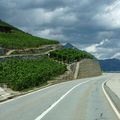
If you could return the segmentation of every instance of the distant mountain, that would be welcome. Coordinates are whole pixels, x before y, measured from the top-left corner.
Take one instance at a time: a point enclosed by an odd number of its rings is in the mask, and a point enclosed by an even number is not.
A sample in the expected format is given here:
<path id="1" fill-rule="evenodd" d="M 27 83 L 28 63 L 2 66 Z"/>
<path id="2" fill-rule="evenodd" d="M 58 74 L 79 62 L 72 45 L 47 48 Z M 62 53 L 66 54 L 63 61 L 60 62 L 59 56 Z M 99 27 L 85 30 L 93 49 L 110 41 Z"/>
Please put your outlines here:
<path id="1" fill-rule="evenodd" d="M 101 67 L 103 71 L 114 72 L 115 71 L 116 72 L 120 72 L 120 59 L 106 59 L 104 60 L 99 60 Z"/>
<path id="2" fill-rule="evenodd" d="M 72 45 L 73 44 L 67 43 L 66 44 L 62 46 L 65 48 L 70 48 L 74 49 L 79 50 L 79 49 Z"/>

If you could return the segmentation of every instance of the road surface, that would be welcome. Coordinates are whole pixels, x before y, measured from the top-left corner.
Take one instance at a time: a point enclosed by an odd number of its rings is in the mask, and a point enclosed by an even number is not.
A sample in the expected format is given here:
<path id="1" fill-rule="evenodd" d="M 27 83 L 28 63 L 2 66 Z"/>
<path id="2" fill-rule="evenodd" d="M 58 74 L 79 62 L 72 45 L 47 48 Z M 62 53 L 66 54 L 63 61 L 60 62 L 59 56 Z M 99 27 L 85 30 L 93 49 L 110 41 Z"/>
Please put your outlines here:
<path id="1" fill-rule="evenodd" d="M 99 77 L 87 78 L 88 79 L 75 80 L 63 83 L 58 84 L 42 90 L 20 97 L 14 99 L 3 103 L 0 103 L 0 120 L 118 120 L 118 119 L 115 114 L 108 102 L 102 90 L 101 86 L 104 81 L 112 78 L 112 76 L 114 80 L 114 74 L 105 74 Z"/>

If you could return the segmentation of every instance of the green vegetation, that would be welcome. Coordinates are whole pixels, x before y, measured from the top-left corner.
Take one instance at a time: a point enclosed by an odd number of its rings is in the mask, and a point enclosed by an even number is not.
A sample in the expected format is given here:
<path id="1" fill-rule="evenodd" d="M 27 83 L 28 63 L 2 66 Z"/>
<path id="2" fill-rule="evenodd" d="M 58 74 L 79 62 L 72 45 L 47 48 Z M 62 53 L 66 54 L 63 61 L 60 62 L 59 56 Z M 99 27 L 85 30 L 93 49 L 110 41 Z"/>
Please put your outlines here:
<path id="1" fill-rule="evenodd" d="M 80 61 L 81 59 L 88 58 L 93 59 L 94 57 L 90 54 L 84 51 L 77 50 L 68 48 L 66 49 L 65 49 L 53 51 L 50 53 L 50 57 L 55 59 L 61 61 L 68 63 L 70 63 L 76 61 Z"/>
<path id="2" fill-rule="evenodd" d="M 31 36 L 33 35 L 26 34 L 22 32 L 18 31 L 15 31 L 11 33 L 0 33 L 0 46 L 4 48 L 14 48 L 18 49 L 23 48 L 27 48 L 38 47 L 42 45 L 55 44 L 59 43 L 56 41 L 54 41 L 50 40 L 37 37 Z"/>
<path id="3" fill-rule="evenodd" d="M 66 70 L 66 65 L 61 64 L 57 62 L 51 60 L 47 58 L 43 58 L 39 60 L 21 60 L 11 59 L 4 62 L 0 62 L 0 83 L 3 83 L 8 85 L 8 87 L 12 88 L 14 90 L 19 90 L 19 91 L 33 87 L 41 85 L 47 83 L 47 81 L 53 78 L 54 77 L 64 73 Z"/>
<path id="4" fill-rule="evenodd" d="M 0 26 L 5 26 L 12 27 L 10 25 L 6 23 L 1 20 L 0 21 Z"/>
<path id="5" fill-rule="evenodd" d="M 16 49 L 27 48 L 38 47 L 42 45 L 54 44 L 58 44 L 59 42 L 54 40 L 50 40 L 38 37 L 33 36 L 29 34 L 17 29 L 18 28 L 13 27 L 10 25 L 9 25 L 6 23 L 0 20 L 0 26 L 6 27 L 10 27 L 11 28 L 11 32 L 0 32 L 0 47 L 7 48 L 13 49 L 12 48 Z M 2 27 L 1 29 L 3 29 Z"/>

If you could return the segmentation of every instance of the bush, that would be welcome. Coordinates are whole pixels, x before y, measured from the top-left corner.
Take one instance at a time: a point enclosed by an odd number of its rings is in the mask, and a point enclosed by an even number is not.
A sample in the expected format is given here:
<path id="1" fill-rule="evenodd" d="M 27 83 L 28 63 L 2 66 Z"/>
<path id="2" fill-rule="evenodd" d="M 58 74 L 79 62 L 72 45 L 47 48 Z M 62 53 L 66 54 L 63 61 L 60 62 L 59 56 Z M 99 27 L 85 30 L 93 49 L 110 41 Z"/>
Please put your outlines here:
<path id="1" fill-rule="evenodd" d="M 70 63 L 76 61 L 80 61 L 81 59 L 88 58 L 93 59 L 94 57 L 90 54 L 84 51 L 77 50 L 68 48 L 66 49 L 56 50 L 51 52 L 50 55 L 50 57 L 55 59 L 61 61 L 68 63 Z"/>
<path id="2" fill-rule="evenodd" d="M 13 49 L 11 48 L 18 49 L 25 48 L 38 47 L 42 45 L 54 44 L 58 44 L 58 41 L 50 40 L 37 37 L 31 35 L 20 31 L 14 30 L 13 32 L 9 33 L 0 33 L 0 47 L 7 48 Z"/>
<path id="3" fill-rule="evenodd" d="M 14 90 L 22 90 L 33 87 L 41 85 L 45 83 L 49 80 L 58 75 L 63 74 L 66 70 L 66 66 L 57 62 L 51 60 L 46 58 L 44 58 L 40 60 L 19 60 L 13 59 L 5 61 L 0 63 L 0 83 L 4 83 L 8 85 L 8 87 L 12 88 Z"/>

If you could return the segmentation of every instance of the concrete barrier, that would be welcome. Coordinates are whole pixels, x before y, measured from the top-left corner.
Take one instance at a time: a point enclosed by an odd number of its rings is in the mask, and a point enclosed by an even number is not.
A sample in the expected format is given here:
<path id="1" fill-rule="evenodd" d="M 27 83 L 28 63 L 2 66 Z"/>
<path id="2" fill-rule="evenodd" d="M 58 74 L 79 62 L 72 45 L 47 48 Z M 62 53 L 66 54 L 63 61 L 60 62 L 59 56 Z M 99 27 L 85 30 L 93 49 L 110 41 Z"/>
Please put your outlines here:
<path id="1" fill-rule="evenodd" d="M 120 117 L 120 80 L 116 79 L 117 80 L 111 80 L 107 81 L 104 85 L 104 88 L 109 97 L 113 103 L 118 113 L 118 117 Z"/>

